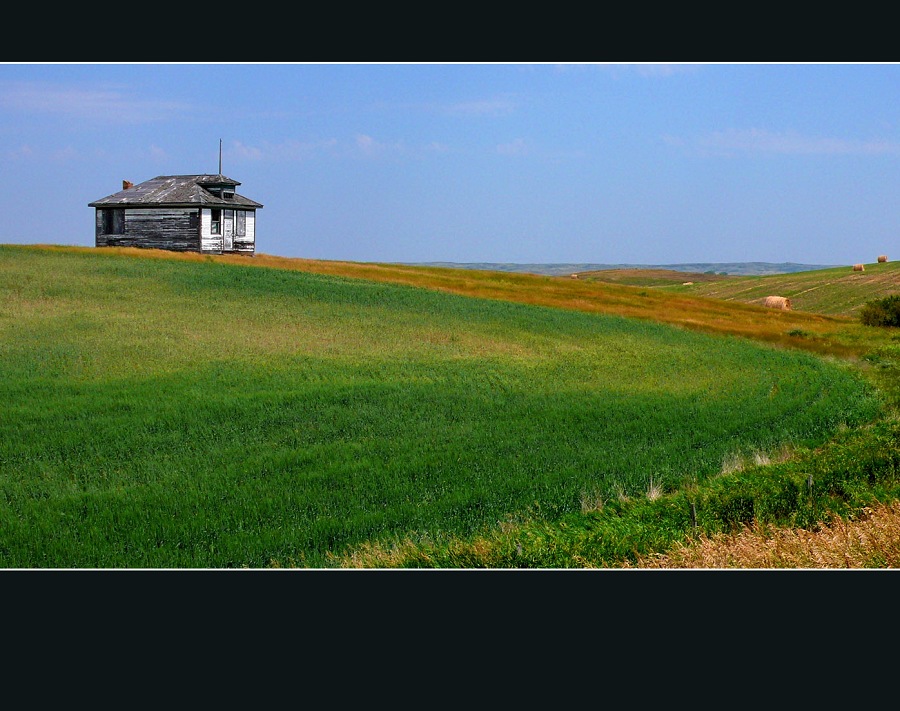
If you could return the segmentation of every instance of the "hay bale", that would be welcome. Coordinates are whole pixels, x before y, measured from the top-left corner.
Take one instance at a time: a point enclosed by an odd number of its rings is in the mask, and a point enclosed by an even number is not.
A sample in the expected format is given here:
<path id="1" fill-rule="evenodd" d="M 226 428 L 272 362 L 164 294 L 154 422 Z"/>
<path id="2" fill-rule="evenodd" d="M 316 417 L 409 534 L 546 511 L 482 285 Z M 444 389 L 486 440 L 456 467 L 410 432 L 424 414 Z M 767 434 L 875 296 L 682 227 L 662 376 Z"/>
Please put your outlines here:
<path id="1" fill-rule="evenodd" d="M 789 298 L 778 296 L 767 296 L 764 303 L 765 307 L 786 310 L 791 310 L 791 303 Z"/>
<path id="2" fill-rule="evenodd" d="M 861 272 L 866 270 L 863 264 L 856 264 L 852 266 L 852 271 L 857 271 Z"/>
<path id="3" fill-rule="evenodd" d="M 884 263 L 888 261 L 887 256 L 885 255 L 879 255 L 877 259 L 878 263 Z"/>

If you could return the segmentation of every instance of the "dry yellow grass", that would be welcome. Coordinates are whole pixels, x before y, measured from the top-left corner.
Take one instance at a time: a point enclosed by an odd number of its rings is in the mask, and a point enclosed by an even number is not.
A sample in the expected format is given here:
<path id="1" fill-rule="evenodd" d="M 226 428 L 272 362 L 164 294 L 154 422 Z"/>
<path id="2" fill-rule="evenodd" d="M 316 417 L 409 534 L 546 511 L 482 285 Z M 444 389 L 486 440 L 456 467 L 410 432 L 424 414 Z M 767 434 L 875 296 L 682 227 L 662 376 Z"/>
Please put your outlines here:
<path id="1" fill-rule="evenodd" d="M 717 568 L 821 569 L 894 568 L 900 564 L 900 501 L 864 509 L 860 517 L 855 520 L 837 519 L 816 531 L 765 528 L 755 525 L 736 533 L 703 537 L 662 554 L 639 559 L 636 564 L 622 566 L 637 568 L 678 568 L 702 569 Z"/>

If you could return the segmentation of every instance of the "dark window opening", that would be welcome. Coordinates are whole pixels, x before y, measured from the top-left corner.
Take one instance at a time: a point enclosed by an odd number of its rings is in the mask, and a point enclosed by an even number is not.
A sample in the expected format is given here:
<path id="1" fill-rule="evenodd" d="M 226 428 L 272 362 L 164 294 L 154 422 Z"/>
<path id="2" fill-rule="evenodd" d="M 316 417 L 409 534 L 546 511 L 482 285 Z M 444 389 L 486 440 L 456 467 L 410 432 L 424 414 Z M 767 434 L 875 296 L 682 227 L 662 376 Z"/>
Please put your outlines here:
<path id="1" fill-rule="evenodd" d="M 211 209 L 211 234 L 221 234 L 221 209 Z"/>
<path id="2" fill-rule="evenodd" d="M 197 229 L 199 225 L 199 215 L 196 211 L 189 214 L 189 228 L 193 229 Z"/>
<path id="3" fill-rule="evenodd" d="M 102 223 L 103 233 L 112 235 L 117 234 L 124 234 L 125 228 L 124 209 L 104 209 L 102 212 Z"/>
<path id="4" fill-rule="evenodd" d="M 233 200 L 235 195 L 234 192 L 223 192 L 222 197 L 226 200 Z"/>

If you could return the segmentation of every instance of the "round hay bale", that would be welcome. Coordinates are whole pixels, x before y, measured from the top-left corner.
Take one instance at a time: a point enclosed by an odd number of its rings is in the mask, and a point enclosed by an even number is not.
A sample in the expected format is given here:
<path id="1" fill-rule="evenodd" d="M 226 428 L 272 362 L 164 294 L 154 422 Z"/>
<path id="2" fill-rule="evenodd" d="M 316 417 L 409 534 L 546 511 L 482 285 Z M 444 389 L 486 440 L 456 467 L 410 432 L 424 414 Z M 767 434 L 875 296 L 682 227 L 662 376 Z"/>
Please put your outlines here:
<path id="1" fill-rule="evenodd" d="M 866 270 L 863 264 L 856 264 L 852 266 L 852 271 L 857 271 L 861 272 Z"/>
<path id="2" fill-rule="evenodd" d="M 778 296 L 767 296 L 764 303 L 765 307 L 786 310 L 791 310 L 791 303 L 789 298 Z"/>
<path id="3" fill-rule="evenodd" d="M 888 261 L 888 259 L 886 255 L 879 255 L 877 259 L 878 263 L 884 263 Z"/>

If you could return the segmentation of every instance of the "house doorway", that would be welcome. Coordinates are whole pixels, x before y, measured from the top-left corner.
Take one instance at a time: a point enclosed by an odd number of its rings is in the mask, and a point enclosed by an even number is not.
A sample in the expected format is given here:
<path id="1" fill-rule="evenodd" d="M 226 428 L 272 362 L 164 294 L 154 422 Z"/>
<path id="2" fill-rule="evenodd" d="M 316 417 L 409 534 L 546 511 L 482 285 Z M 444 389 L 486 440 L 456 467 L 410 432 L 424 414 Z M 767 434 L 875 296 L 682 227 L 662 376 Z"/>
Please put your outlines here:
<path id="1" fill-rule="evenodd" d="M 234 210 L 223 210 L 223 251 L 232 251 L 234 248 L 233 242 L 234 234 Z"/>

